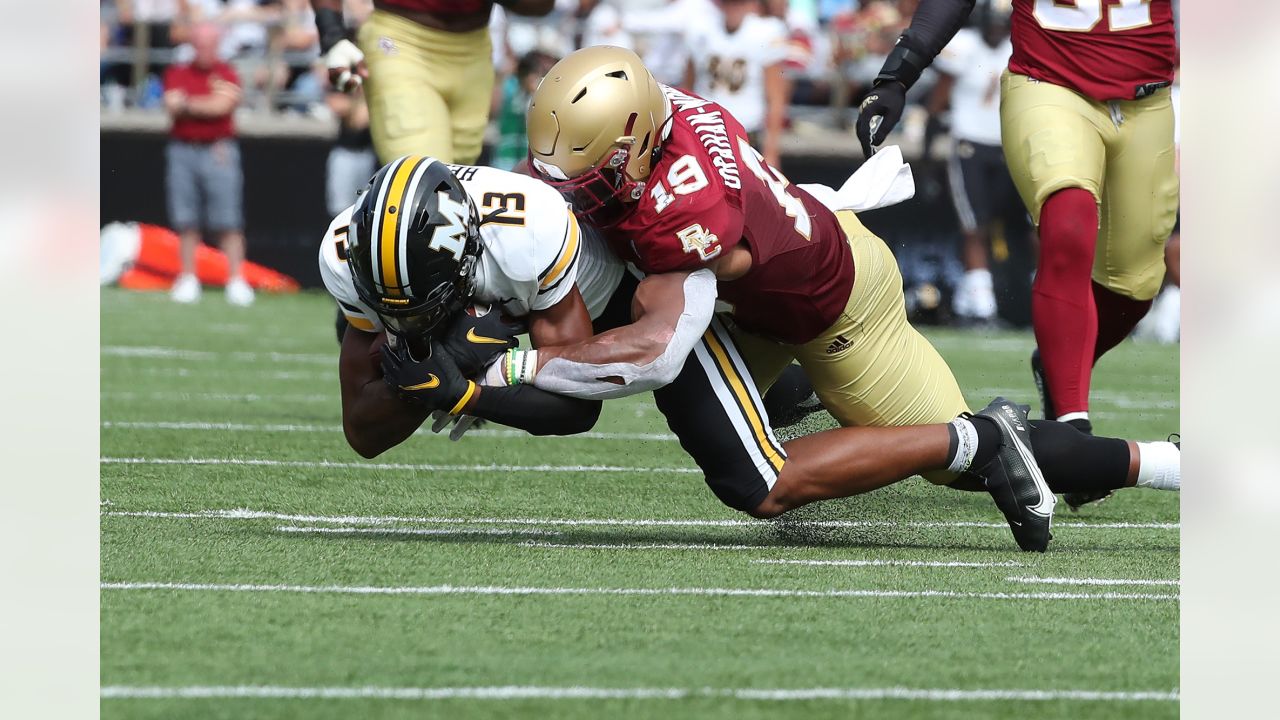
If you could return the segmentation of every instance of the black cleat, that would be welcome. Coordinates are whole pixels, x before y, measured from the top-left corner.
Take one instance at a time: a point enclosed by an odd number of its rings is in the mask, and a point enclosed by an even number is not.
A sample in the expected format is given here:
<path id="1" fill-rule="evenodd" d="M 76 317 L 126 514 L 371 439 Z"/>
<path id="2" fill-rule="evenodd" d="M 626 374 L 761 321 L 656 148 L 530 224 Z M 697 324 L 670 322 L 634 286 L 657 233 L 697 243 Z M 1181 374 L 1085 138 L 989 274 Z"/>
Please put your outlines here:
<path id="1" fill-rule="evenodd" d="M 1015 539 L 1023 551 L 1045 552 L 1051 537 L 1051 524 L 1057 500 L 1047 484 L 1033 454 L 1029 437 L 1030 427 L 1027 416 L 1027 408 L 998 397 L 977 415 L 995 423 L 1001 434 L 1001 445 L 994 458 L 976 472 L 1008 521 Z"/>
<path id="2" fill-rule="evenodd" d="M 1030 362 L 1034 382 L 1041 399 L 1043 418 L 1047 420 L 1056 420 L 1057 416 L 1049 391 L 1044 367 L 1037 347 L 1031 355 Z"/>
<path id="3" fill-rule="evenodd" d="M 783 371 L 763 398 L 764 405 L 772 426 L 776 430 L 796 425 L 809 416 L 825 409 L 800 366 L 792 364 Z"/>
<path id="4" fill-rule="evenodd" d="M 1058 416 L 1052 399 L 1050 395 L 1043 365 L 1038 348 L 1032 353 L 1030 362 L 1034 381 L 1042 402 L 1043 417 L 1047 420 L 1055 420 Z M 1074 418 L 1066 422 L 1081 432 L 1092 435 L 1093 431 L 1091 421 L 1087 418 Z"/>
<path id="5" fill-rule="evenodd" d="M 1063 498 L 1072 512 L 1078 512 L 1081 506 L 1091 503 L 1097 502 L 1101 502 L 1109 498 L 1114 494 L 1115 490 L 1096 490 L 1092 491 L 1071 493 L 1064 493 Z"/>

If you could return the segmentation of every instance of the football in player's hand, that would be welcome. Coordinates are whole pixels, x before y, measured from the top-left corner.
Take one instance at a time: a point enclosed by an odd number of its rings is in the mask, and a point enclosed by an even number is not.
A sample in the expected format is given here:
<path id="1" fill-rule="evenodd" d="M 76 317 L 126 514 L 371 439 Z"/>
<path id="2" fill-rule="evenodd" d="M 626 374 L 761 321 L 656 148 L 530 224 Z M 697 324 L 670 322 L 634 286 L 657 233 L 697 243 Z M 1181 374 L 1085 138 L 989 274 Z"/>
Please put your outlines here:
<path id="1" fill-rule="evenodd" d="M 452 355 L 463 375 L 469 378 L 477 378 L 493 360 L 507 350 L 518 346 L 517 336 L 527 331 L 525 325 L 521 320 L 508 316 L 498 305 L 478 304 L 468 308 L 454 321 L 442 338 L 445 349 Z"/>

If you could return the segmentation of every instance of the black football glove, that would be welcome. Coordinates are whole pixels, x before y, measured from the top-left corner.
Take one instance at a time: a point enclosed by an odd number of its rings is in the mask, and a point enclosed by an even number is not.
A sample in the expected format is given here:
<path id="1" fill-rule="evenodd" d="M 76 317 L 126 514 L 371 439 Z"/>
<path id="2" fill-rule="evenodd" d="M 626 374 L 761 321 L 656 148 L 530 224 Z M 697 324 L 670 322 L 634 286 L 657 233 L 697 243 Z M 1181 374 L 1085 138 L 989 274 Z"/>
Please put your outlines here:
<path id="1" fill-rule="evenodd" d="M 462 312 L 445 333 L 442 339 L 443 346 L 456 362 L 463 375 L 469 378 L 477 378 L 499 356 L 507 350 L 518 346 L 517 335 L 527 332 L 524 323 L 507 315 L 502 310 L 501 306 L 495 305 L 473 305 Z"/>
<path id="2" fill-rule="evenodd" d="M 906 89 L 900 82 L 889 80 L 872 88 L 862 101 L 856 125 L 856 133 L 866 158 L 870 158 L 901 118 L 904 110 Z"/>
<path id="3" fill-rule="evenodd" d="M 393 348 L 385 342 L 381 349 L 384 381 L 405 401 L 433 410 L 440 410 L 457 415 L 476 391 L 475 383 L 465 378 L 450 354 L 436 347 L 425 360 L 418 360 L 412 357 L 405 343 L 397 343 L 401 347 Z"/>

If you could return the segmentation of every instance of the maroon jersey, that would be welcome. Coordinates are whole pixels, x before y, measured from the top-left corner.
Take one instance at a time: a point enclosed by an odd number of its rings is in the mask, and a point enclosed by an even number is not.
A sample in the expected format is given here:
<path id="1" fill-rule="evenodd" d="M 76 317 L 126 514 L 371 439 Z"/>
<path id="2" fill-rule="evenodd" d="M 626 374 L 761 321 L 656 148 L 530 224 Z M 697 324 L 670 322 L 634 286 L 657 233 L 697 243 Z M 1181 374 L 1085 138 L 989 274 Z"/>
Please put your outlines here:
<path id="1" fill-rule="evenodd" d="M 853 265 L 847 239 L 834 214 L 805 191 L 798 189 L 769 167 L 748 144 L 746 130 L 719 104 L 663 86 L 673 105 L 674 116 L 662 147 L 662 156 L 652 170 L 644 194 L 621 222 L 605 231 L 616 253 L 647 273 L 699 269 L 740 244 L 748 248 L 753 258 L 752 270 L 737 280 L 719 283 L 719 298 L 731 305 L 735 321 L 746 330 L 787 343 L 797 344 L 809 341 L 831 326 L 846 306 L 853 281 Z"/>
<path id="2" fill-rule="evenodd" d="M 190 97 L 206 96 L 212 93 L 215 80 L 239 86 L 238 76 L 230 65 L 219 62 L 209 68 L 201 68 L 192 63 L 170 66 L 166 69 L 163 80 L 164 91 L 181 90 Z M 236 136 L 232 112 L 220 117 L 200 117 L 184 114 L 174 118 L 170 135 L 176 140 L 195 143 L 209 143 Z"/>
<path id="3" fill-rule="evenodd" d="M 1098 101 L 1142 98 L 1158 87 L 1172 82 L 1177 53 L 1171 0 L 1075 0 L 1073 5 L 1058 4 L 1051 0 L 1015 0 L 1013 5 L 1012 32 L 1013 53 L 1009 65 L 1010 71 L 1075 90 Z"/>
<path id="4" fill-rule="evenodd" d="M 438 16 L 467 16 L 489 11 L 493 5 L 492 0 L 383 0 L 383 4 L 396 7 L 415 12 L 423 12 Z"/>

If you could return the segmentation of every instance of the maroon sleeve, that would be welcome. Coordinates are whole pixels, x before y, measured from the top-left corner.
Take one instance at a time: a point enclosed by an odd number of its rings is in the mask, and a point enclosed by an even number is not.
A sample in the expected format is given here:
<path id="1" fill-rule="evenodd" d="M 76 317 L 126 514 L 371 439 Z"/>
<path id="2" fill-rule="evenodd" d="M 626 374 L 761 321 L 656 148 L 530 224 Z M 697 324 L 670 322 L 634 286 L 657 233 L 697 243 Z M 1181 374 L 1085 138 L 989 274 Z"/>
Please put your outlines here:
<path id="1" fill-rule="evenodd" d="M 740 242 L 743 234 L 744 219 L 741 212 L 715 183 L 662 212 L 637 241 L 636 245 L 644 259 L 647 271 L 655 273 L 698 269 L 721 256 Z"/>

